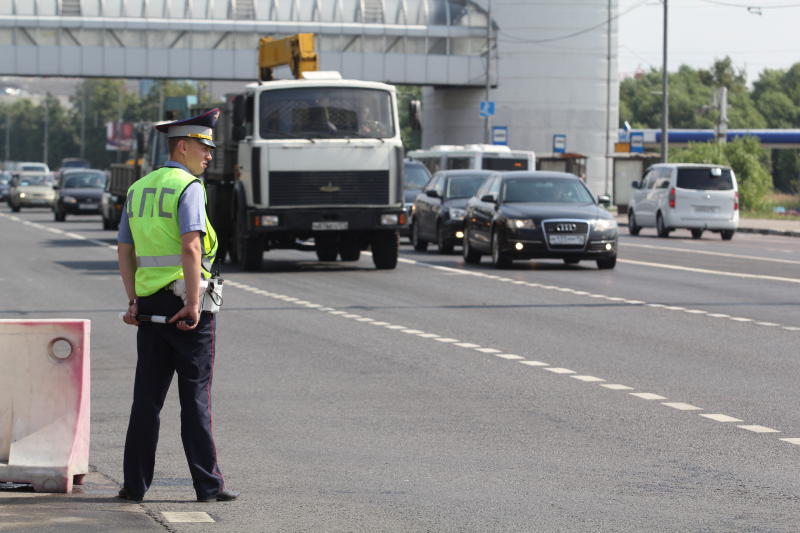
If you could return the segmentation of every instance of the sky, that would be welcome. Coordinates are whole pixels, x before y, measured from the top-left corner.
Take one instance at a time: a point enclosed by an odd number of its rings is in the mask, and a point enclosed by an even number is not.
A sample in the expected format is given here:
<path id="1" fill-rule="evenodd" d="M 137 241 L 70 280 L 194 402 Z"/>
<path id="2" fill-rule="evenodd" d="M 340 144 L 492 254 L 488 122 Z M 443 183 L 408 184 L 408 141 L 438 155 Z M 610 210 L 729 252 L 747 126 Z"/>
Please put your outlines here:
<path id="1" fill-rule="evenodd" d="M 758 79 L 759 74 L 766 68 L 787 69 L 800 60 L 800 0 L 668 0 L 668 70 L 672 72 L 683 64 L 698 68 L 710 68 L 715 60 L 729 56 L 737 69 L 745 69 L 750 83 Z M 619 0 L 618 37 L 619 41 L 618 56 L 621 77 L 632 75 L 638 70 L 660 69 L 662 64 L 663 4 L 660 0 Z"/>

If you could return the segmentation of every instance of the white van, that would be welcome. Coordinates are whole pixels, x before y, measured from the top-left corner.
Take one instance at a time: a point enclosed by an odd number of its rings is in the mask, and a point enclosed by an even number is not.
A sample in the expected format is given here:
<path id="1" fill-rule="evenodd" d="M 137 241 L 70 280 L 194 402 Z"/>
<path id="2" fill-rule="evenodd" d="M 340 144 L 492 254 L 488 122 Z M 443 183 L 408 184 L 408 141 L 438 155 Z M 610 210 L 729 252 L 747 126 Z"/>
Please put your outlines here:
<path id="1" fill-rule="evenodd" d="M 436 145 L 427 150 L 415 150 L 407 153 L 407 157 L 420 162 L 424 164 L 432 174 L 442 170 L 475 169 L 503 171 L 512 170 L 536 170 L 534 151 L 518 150 L 512 150 L 507 146 L 499 145 L 471 144 L 469 145 Z"/>
<path id="2" fill-rule="evenodd" d="M 705 230 L 720 233 L 723 240 L 730 240 L 738 227 L 739 215 L 739 195 L 736 179 L 732 169 L 718 165 L 677 163 L 655 164 L 648 168 L 641 180 L 632 182 L 633 191 L 631 203 L 628 209 L 628 226 L 630 235 L 638 235 L 642 227 L 655 227 L 659 237 L 668 237 L 671 231 L 681 228 L 690 230 L 693 239 L 699 239 Z"/>

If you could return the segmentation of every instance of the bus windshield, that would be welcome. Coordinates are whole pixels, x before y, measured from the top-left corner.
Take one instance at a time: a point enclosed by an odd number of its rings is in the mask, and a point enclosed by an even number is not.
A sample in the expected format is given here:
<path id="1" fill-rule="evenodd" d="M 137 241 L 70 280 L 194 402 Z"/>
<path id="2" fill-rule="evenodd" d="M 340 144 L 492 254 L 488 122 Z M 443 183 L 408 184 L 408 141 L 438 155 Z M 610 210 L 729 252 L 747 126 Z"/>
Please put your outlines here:
<path id="1" fill-rule="evenodd" d="M 393 137 L 395 132 L 390 93 L 379 89 L 344 87 L 308 87 L 262 91 L 260 98 L 260 137 L 267 139 L 306 138 L 350 138 L 354 137 L 375 138 Z"/>

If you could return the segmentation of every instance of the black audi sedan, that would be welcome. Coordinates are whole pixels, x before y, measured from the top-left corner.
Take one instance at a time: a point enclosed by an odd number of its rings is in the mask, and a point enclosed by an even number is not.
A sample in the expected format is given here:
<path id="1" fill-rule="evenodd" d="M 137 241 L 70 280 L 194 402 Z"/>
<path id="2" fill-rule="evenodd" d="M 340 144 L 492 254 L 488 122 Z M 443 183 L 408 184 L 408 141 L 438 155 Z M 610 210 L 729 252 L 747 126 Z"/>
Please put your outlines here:
<path id="1" fill-rule="evenodd" d="M 501 268 L 509 266 L 515 259 L 551 258 L 563 260 L 566 264 L 576 264 L 583 260 L 594 260 L 600 269 L 611 269 L 616 265 L 618 234 L 617 223 L 611 214 L 597 203 L 610 203 L 608 196 L 601 196 L 596 200 L 582 180 L 573 174 L 547 171 L 511 171 L 491 175 L 468 202 L 465 215 L 465 235 L 463 241 L 463 256 L 466 263 L 478 264 L 483 254 L 490 254 L 494 265 Z"/>
<path id="2" fill-rule="evenodd" d="M 106 180 L 106 174 L 101 170 L 78 168 L 68 168 L 61 173 L 60 181 L 56 188 L 56 198 L 53 204 L 54 217 L 56 221 L 64 221 L 67 214 L 100 214 L 100 202 Z"/>
<path id="3" fill-rule="evenodd" d="M 494 172 L 482 170 L 446 170 L 437 172 L 414 201 L 413 214 L 411 221 L 411 241 L 416 251 L 425 251 L 429 242 L 436 242 L 440 253 L 450 253 L 454 246 L 462 243 L 465 210 L 468 199 L 473 196 L 481 185 Z"/>

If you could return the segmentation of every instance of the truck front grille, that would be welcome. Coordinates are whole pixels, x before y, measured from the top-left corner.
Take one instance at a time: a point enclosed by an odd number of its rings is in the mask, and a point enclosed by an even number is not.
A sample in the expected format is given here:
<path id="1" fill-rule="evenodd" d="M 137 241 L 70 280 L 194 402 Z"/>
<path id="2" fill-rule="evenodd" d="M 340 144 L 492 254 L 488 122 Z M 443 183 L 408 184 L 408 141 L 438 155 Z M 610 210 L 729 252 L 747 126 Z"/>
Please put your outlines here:
<path id="1" fill-rule="evenodd" d="M 362 204 L 385 205 L 389 203 L 389 171 L 335 171 L 301 172 L 271 171 L 269 175 L 269 205 L 274 206 L 322 205 L 358 205 Z"/>

